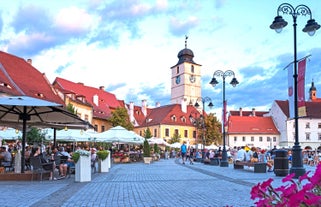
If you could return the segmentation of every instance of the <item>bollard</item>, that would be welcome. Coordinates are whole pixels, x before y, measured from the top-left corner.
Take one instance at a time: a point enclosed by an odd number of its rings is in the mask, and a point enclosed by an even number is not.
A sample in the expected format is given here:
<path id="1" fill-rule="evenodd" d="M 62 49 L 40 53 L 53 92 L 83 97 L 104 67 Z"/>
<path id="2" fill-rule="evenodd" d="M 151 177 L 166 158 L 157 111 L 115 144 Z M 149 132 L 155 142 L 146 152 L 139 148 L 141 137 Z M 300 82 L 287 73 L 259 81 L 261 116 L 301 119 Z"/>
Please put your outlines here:
<path id="1" fill-rule="evenodd" d="M 274 172 L 276 176 L 287 176 L 289 172 L 288 151 L 287 153 L 287 150 L 277 150 L 275 151 L 274 166 Z"/>

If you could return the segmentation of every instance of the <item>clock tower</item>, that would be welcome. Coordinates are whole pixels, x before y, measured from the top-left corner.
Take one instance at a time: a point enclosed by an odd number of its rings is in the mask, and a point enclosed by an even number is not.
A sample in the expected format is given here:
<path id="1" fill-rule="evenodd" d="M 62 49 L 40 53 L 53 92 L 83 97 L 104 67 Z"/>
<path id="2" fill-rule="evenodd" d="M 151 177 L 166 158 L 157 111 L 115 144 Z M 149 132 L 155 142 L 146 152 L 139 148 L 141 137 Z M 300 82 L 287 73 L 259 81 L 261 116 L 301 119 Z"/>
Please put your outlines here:
<path id="1" fill-rule="evenodd" d="M 186 100 L 186 103 L 190 103 L 195 104 L 197 99 L 201 96 L 201 65 L 194 62 L 193 59 L 194 56 L 193 51 L 187 48 L 187 41 L 188 37 L 185 35 L 185 48 L 180 51 L 177 56 L 179 60 L 177 64 L 171 67 L 171 104 L 181 104 L 182 100 Z"/>

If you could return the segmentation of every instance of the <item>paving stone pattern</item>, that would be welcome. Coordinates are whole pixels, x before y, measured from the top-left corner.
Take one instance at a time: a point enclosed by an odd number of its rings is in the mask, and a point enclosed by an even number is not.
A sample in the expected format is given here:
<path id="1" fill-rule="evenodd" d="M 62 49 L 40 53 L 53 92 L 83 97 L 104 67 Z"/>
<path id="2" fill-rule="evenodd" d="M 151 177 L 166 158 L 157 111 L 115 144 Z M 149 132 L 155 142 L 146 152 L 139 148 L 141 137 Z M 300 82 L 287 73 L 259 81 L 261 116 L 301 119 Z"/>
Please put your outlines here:
<path id="1" fill-rule="evenodd" d="M 223 206 L 246 207 L 254 206 L 254 202 L 250 198 L 250 191 L 252 186 L 271 177 L 274 179 L 273 185 L 279 186 L 283 177 L 277 177 L 273 172 L 261 173 L 254 173 L 252 168 L 241 170 L 234 170 L 232 165 L 225 167 L 206 165 L 202 163 L 186 164 L 181 164 L 181 160 L 173 159 L 161 160 L 148 165 L 143 163 L 113 164 L 108 173 L 93 173 L 91 182 L 79 183 L 74 182 L 74 176 L 68 179 L 54 181 L 12 182 L 0 182 L 2 200 L 4 201 L 1 206 L 15 206 L 20 207 L 32 206 L 36 207 L 40 206 L 85 207 L 186 207 L 221 207 Z M 307 170 L 314 170 L 314 167 L 307 167 Z"/>

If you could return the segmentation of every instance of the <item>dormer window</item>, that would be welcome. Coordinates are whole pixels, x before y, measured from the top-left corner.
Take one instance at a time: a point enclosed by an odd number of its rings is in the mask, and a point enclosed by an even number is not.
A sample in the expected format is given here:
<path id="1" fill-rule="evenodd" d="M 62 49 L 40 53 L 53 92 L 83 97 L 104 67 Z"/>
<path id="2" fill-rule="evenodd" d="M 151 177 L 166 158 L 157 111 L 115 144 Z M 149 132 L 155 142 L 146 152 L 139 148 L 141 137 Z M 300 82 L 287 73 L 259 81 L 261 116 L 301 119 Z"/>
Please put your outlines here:
<path id="1" fill-rule="evenodd" d="M 176 116 L 174 114 L 172 117 L 171 115 L 171 120 L 175 122 L 176 122 Z"/>
<path id="2" fill-rule="evenodd" d="M 186 123 L 186 119 L 183 115 L 181 118 L 181 121 L 184 123 Z"/>
<path id="3" fill-rule="evenodd" d="M 9 84 L 5 83 L 0 83 L 0 86 L 6 87 L 7 88 L 12 89 L 12 88 Z"/>

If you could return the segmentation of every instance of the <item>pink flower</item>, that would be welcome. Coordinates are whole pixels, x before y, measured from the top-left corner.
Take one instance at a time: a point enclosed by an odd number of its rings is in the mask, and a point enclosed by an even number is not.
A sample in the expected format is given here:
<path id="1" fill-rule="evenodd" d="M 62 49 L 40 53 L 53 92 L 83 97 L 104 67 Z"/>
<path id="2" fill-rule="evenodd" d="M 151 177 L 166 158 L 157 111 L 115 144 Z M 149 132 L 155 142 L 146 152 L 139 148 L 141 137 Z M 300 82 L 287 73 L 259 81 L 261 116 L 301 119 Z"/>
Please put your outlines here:
<path id="1" fill-rule="evenodd" d="M 289 182 L 287 181 L 293 182 L 293 180 L 292 180 L 295 175 L 293 172 L 292 174 L 288 174 L 285 178 L 282 179 L 282 182 Z"/>

